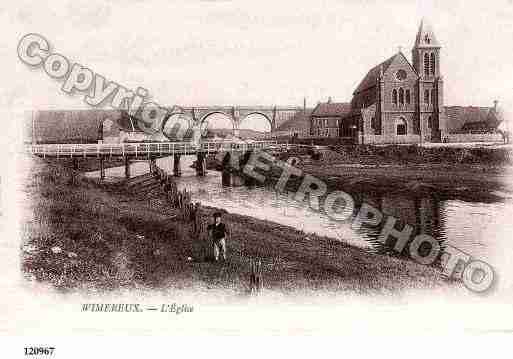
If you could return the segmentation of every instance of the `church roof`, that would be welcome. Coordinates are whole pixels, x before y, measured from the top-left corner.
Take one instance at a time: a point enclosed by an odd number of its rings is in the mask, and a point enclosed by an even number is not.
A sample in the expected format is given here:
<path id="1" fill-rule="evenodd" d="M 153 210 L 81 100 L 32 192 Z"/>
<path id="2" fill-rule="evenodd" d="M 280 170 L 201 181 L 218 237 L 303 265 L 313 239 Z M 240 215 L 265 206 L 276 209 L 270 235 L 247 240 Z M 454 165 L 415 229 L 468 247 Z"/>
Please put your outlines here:
<path id="1" fill-rule="evenodd" d="M 415 41 L 414 48 L 441 48 L 440 44 L 437 39 L 431 26 L 425 19 L 422 19 L 419 28 Z"/>
<path id="2" fill-rule="evenodd" d="M 369 71 L 357 87 L 353 94 L 354 95 L 359 93 L 376 85 L 378 79 L 381 73 L 381 70 L 384 74 L 389 67 L 394 61 L 398 56 L 402 56 L 411 69 L 416 73 L 415 69 L 414 69 L 401 51 L 400 51 L 395 54 L 386 60 L 372 68 Z"/>
<path id="3" fill-rule="evenodd" d="M 351 103 L 339 103 L 328 102 L 324 103 L 319 103 L 314 109 L 311 116 L 324 117 L 339 117 L 344 116 L 351 111 Z"/>
<path id="4" fill-rule="evenodd" d="M 372 68 L 371 68 L 363 79 L 357 87 L 353 94 L 356 94 L 363 91 L 376 85 L 376 82 L 381 72 L 381 68 L 383 68 L 383 72 L 385 72 L 398 54 L 394 54 L 393 56 Z"/>

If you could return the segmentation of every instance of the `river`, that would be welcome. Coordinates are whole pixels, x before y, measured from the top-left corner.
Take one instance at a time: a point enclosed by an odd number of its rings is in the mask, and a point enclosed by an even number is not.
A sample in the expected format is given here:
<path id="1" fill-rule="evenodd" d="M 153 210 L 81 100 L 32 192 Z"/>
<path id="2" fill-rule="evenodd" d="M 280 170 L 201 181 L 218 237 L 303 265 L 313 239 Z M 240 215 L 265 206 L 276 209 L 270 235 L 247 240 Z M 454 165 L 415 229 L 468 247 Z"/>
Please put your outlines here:
<path id="1" fill-rule="evenodd" d="M 503 239 L 500 233 L 513 233 L 513 225 L 509 219 L 510 211 L 504 210 L 513 208 L 511 199 L 493 203 L 469 202 L 457 200 L 439 200 L 433 197 L 418 198 L 394 194 L 378 196 L 362 193 L 355 196 L 356 203 L 365 202 L 377 207 L 386 215 L 392 215 L 406 223 L 417 226 L 422 232 L 431 234 L 442 243 L 451 245 L 479 259 L 492 262 L 497 259 L 497 253 L 504 253 L 497 244 L 506 244 L 508 249 L 513 249 L 513 245 Z M 363 228 L 357 231 L 352 228 L 350 223 L 336 222 L 323 213 L 312 210 L 305 203 L 300 203 L 288 196 L 263 187 L 226 187 L 221 185 L 221 176 L 219 172 L 209 170 L 205 177 L 197 177 L 194 170 L 190 166 L 195 158 L 191 156 L 182 156 L 182 177 L 176 178 L 178 188 L 186 188 L 191 192 L 193 200 L 198 201 L 205 205 L 224 209 L 228 211 L 290 226 L 308 233 L 312 233 L 337 239 L 358 247 L 371 251 L 383 250 L 376 245 L 377 231 L 370 228 Z M 132 163 L 131 174 L 136 175 L 146 173 L 149 165 L 145 162 Z M 107 178 L 121 177 L 124 173 L 124 167 L 117 167 L 106 170 Z M 172 172 L 172 158 L 158 159 L 157 164 L 166 171 Z M 98 176 L 98 172 L 91 172 L 91 176 Z"/>

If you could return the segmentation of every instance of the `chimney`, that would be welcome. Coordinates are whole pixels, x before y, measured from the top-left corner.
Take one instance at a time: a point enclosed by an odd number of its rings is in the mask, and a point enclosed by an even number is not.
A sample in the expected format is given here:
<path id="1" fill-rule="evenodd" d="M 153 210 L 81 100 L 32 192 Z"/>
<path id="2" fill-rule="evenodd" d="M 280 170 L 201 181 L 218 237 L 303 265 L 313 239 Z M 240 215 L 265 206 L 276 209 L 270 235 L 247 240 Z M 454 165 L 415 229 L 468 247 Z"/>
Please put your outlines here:
<path id="1" fill-rule="evenodd" d="M 494 111 L 497 112 L 498 106 L 498 100 L 494 100 L 493 103 L 494 101 Z"/>
<path id="2" fill-rule="evenodd" d="M 328 102 L 328 104 L 332 102 L 332 100 L 331 95 L 328 99 L 327 104 Z"/>

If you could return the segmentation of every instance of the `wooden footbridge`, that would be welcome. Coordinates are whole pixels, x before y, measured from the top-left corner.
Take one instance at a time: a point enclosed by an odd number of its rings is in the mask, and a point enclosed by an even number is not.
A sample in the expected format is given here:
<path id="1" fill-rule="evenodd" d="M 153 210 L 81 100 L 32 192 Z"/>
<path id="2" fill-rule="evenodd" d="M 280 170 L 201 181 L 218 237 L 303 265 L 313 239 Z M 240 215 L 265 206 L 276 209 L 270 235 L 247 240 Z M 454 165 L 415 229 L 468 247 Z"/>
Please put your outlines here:
<path id="1" fill-rule="evenodd" d="M 288 144 L 279 144 L 275 141 L 236 142 L 218 141 L 207 141 L 196 144 L 189 142 L 150 142 L 82 144 L 32 144 L 27 146 L 27 152 L 40 157 L 66 158 L 89 157 L 128 157 L 138 159 L 148 159 L 156 157 L 161 157 L 179 155 L 190 155 L 199 153 L 208 154 L 214 154 L 220 152 L 244 152 L 258 150 L 263 150 L 280 151 L 287 150 Z"/>
<path id="2" fill-rule="evenodd" d="M 148 160 L 151 172 L 156 165 L 156 159 L 164 157 L 173 156 L 173 171 L 175 176 L 181 176 L 180 159 L 182 155 L 197 155 L 196 168 L 198 176 L 203 176 L 206 172 L 206 163 L 205 159 L 207 155 L 222 152 L 245 152 L 254 151 L 283 152 L 302 145 L 279 144 L 275 141 L 234 142 L 224 141 L 206 141 L 201 143 L 181 142 L 142 142 L 75 144 L 33 144 L 27 145 L 27 152 L 39 157 L 57 159 L 73 159 L 75 168 L 78 169 L 78 158 L 98 158 L 100 165 L 101 179 L 105 177 L 105 159 L 112 158 L 123 158 L 125 162 L 125 177 L 130 179 L 130 165 L 132 161 Z"/>

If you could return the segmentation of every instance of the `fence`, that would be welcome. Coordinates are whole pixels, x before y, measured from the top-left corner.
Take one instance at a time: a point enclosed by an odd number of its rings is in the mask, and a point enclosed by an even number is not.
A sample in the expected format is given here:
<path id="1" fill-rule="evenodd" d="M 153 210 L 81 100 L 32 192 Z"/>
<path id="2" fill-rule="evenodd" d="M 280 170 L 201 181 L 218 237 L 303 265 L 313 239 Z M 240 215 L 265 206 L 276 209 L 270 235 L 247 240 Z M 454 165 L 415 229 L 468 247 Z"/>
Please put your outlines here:
<path id="1" fill-rule="evenodd" d="M 186 189 L 179 191 L 171 176 L 167 174 L 164 170 L 156 166 L 153 169 L 152 174 L 159 179 L 163 190 L 169 203 L 172 207 L 180 210 L 180 219 L 185 222 L 192 223 L 192 231 L 193 235 L 199 238 L 206 230 L 206 227 L 201 220 L 201 206 L 199 202 L 193 204 L 191 198 L 191 194 Z M 250 269 L 249 286 L 250 294 L 258 294 L 262 291 L 263 287 L 262 264 L 260 259 L 256 260 L 250 257 Z M 207 253 L 206 258 L 210 257 Z"/>
<path id="2" fill-rule="evenodd" d="M 296 137 L 300 138 L 319 137 L 310 135 L 310 130 L 308 129 L 296 129 L 298 130 L 293 130 L 275 131 L 270 133 L 266 133 L 258 137 L 261 137 L 259 138 L 270 139 L 284 137 Z"/>
<path id="3" fill-rule="evenodd" d="M 199 152 L 204 152 L 208 154 L 220 151 L 246 151 L 260 149 L 264 149 L 276 145 L 276 141 L 234 142 L 212 141 L 198 144 L 186 142 L 166 142 L 144 143 L 122 143 L 118 144 L 114 143 L 88 144 L 32 144 L 27 146 L 27 152 L 44 157 L 69 157 L 134 156 L 138 157 L 143 156 L 157 155 L 192 154 Z"/>
<path id="4" fill-rule="evenodd" d="M 498 133 L 484 133 L 480 134 L 462 133 L 450 133 L 452 134 L 447 134 L 442 137 L 443 142 L 451 143 L 480 142 L 504 142 L 502 135 Z"/>
<path id="5" fill-rule="evenodd" d="M 263 287 L 263 280 L 261 264 L 261 260 L 250 259 L 250 271 L 251 269 L 250 278 L 250 283 L 249 287 L 251 295 L 252 294 L 257 294 L 262 291 Z"/>
<path id="6" fill-rule="evenodd" d="M 420 136 L 418 135 L 363 135 L 363 143 L 366 144 L 411 144 L 420 143 Z"/>

